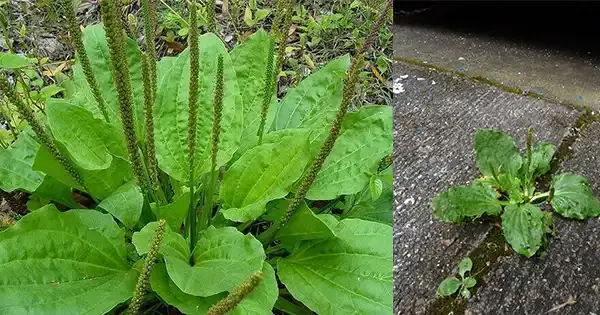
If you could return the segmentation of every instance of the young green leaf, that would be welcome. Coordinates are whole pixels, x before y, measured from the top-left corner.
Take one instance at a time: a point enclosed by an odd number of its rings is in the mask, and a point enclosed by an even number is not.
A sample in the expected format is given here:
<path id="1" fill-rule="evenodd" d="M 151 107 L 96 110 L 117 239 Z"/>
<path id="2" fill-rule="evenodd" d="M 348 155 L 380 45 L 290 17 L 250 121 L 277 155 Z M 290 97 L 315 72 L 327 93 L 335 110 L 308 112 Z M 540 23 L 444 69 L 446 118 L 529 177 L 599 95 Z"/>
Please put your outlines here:
<path id="1" fill-rule="evenodd" d="M 88 210 L 73 210 L 66 212 L 59 212 L 54 205 L 48 205 L 27 215 L 14 226 L 0 233 L 0 278 L 0 309 L 7 314 L 87 314 L 108 312 L 115 306 L 130 299 L 139 273 L 132 269 L 127 260 L 125 234 L 115 223 L 110 215 Z"/>
<path id="2" fill-rule="evenodd" d="M 477 165 L 482 173 L 487 176 L 497 175 L 501 173 L 506 173 L 516 177 L 523 163 L 522 158 L 517 148 L 513 139 L 501 132 L 493 130 L 482 129 L 477 131 L 474 138 L 474 148 L 476 152 Z"/>
<path id="3" fill-rule="evenodd" d="M 555 211 L 564 217 L 583 220 L 588 218 L 595 217 L 600 215 L 600 205 L 591 190 L 590 186 L 584 177 L 570 173 L 563 173 L 553 178 L 551 187 L 554 189 L 554 195 L 550 202 Z"/>
<path id="4" fill-rule="evenodd" d="M 270 13 L 272 11 L 269 9 L 260 9 L 256 11 L 254 20 L 257 22 L 264 20 Z"/>
<path id="5" fill-rule="evenodd" d="M 466 277 L 468 278 L 463 279 L 463 283 L 466 289 L 467 288 L 471 288 L 475 286 L 477 282 L 476 279 L 475 279 L 471 277 Z"/>
<path id="6" fill-rule="evenodd" d="M 120 187 L 113 193 L 101 202 L 98 206 L 111 214 L 124 224 L 127 228 L 131 229 L 135 226 L 139 219 L 142 212 L 144 198 L 140 188 L 132 180 Z"/>
<path id="7" fill-rule="evenodd" d="M 468 257 L 466 257 L 460 262 L 458 266 L 459 268 L 459 274 L 463 279 L 466 272 L 470 272 L 472 268 L 473 264 L 472 260 Z"/>
<path id="8" fill-rule="evenodd" d="M 539 176 L 543 175 L 550 171 L 551 163 L 554 153 L 556 149 L 552 143 L 546 142 L 538 142 L 532 150 L 532 154 L 531 163 L 529 163 L 529 172 L 527 173 L 529 176 L 528 180 L 532 180 Z M 523 163 L 522 173 L 525 173 L 525 169 L 528 164 L 527 158 L 525 156 Z"/>
<path id="9" fill-rule="evenodd" d="M 495 177 L 491 176 L 487 176 L 474 180 L 474 182 L 480 183 L 494 187 L 499 189 L 508 194 L 509 200 L 513 203 L 517 204 L 522 202 L 523 198 L 521 188 L 522 183 L 520 178 L 513 176 L 509 174 L 499 174 Z"/>
<path id="10" fill-rule="evenodd" d="M 266 211 L 265 205 L 271 200 L 285 197 L 290 190 L 293 183 L 300 178 L 305 167 L 309 161 L 308 148 L 308 140 L 301 134 L 297 137 L 289 138 L 277 143 L 266 143 L 249 150 L 233 164 L 225 175 L 222 182 L 219 195 L 222 202 L 222 214 L 229 220 L 243 222 L 256 219 Z"/>
<path id="11" fill-rule="evenodd" d="M 460 280 L 454 277 L 451 277 L 446 279 L 442 281 L 438 288 L 437 293 L 437 295 L 442 296 L 449 296 L 455 293 L 460 288 L 461 284 Z"/>
<path id="12" fill-rule="evenodd" d="M 465 217 L 479 217 L 485 214 L 493 215 L 498 214 L 502 211 L 502 207 L 496 196 L 496 192 L 491 186 L 481 183 L 474 182 L 471 186 L 458 186 L 451 188 L 447 191 L 442 193 L 434 199 L 432 203 L 434 211 L 434 215 L 444 222 L 450 222 L 461 223 Z"/>
<path id="13" fill-rule="evenodd" d="M 370 196 L 373 201 L 375 201 L 381 196 L 383 189 L 383 182 L 376 175 L 372 175 L 369 181 L 369 188 Z"/>
<path id="14" fill-rule="evenodd" d="M 250 7 L 246 7 L 244 14 L 244 22 L 250 27 L 255 26 L 253 25 L 257 22 L 253 19 L 253 15 L 251 10 Z"/>
<path id="15" fill-rule="evenodd" d="M 200 297 L 187 294 L 180 290 L 169 277 L 164 264 L 157 264 L 154 268 L 150 281 L 153 290 L 166 302 L 174 306 L 182 312 L 191 315 L 199 315 L 206 314 L 211 306 L 215 304 L 227 295 L 226 293 L 221 293 L 208 297 Z M 262 269 L 264 276 L 263 281 L 232 311 L 227 315 L 255 315 L 272 314 L 272 310 L 279 294 L 274 270 L 268 263 L 264 262 Z"/>
<path id="16" fill-rule="evenodd" d="M 388 106 L 364 106 L 359 111 L 347 114 L 343 122 L 341 133 L 314 182 L 307 194 L 307 198 L 313 200 L 329 200 L 341 195 L 353 194 L 361 191 L 369 182 L 370 178 L 369 173 L 376 173 L 380 160 L 393 151 L 393 129 L 392 108 Z"/>
<path id="17" fill-rule="evenodd" d="M 122 185 L 133 178 L 132 170 L 127 162 L 119 158 L 114 157 L 109 168 L 97 171 L 87 170 L 80 170 L 83 180 L 91 195 L 98 199 L 103 199 L 109 196 Z M 34 162 L 33 169 L 44 173 L 56 179 L 67 186 L 83 190 L 83 188 L 73 181 L 69 175 L 52 156 L 45 147 L 41 146 L 38 151 Z"/>
<path id="18" fill-rule="evenodd" d="M 349 55 L 344 55 L 328 64 L 299 83 L 297 87 L 289 90 L 277 110 L 273 127 L 273 130 L 279 130 L 289 128 L 320 128 L 331 123 L 334 119 L 338 108 L 341 102 L 344 82 L 344 76 L 350 65 L 350 59 Z"/>
<path id="19" fill-rule="evenodd" d="M 244 235 L 235 228 L 227 227 L 217 229 L 211 226 L 202 235 L 196 245 L 193 254 L 189 254 L 189 244 L 181 238 L 177 243 L 166 247 L 163 253 L 168 273 L 173 282 L 184 292 L 191 295 L 206 297 L 230 290 L 246 279 L 250 275 L 261 270 L 265 256 L 262 244 L 251 235 Z M 193 256 L 194 265 L 190 265 L 190 256 Z"/>
<path id="20" fill-rule="evenodd" d="M 378 222 L 390 225 L 392 225 L 393 219 L 393 187 L 391 173 L 392 175 L 392 168 L 390 167 L 379 174 L 382 180 L 383 186 L 382 193 L 378 199 L 374 201 L 371 199 L 369 194 L 363 193 L 363 197 L 359 202 L 346 212 L 342 213 L 342 219 L 349 218 L 355 218 Z"/>
<path id="21" fill-rule="evenodd" d="M 471 296 L 471 292 L 467 289 L 465 287 L 461 292 L 461 296 L 463 296 L 465 298 L 469 298 Z"/>
<path id="22" fill-rule="evenodd" d="M 543 237 L 545 233 L 545 217 L 543 213 L 538 207 L 531 204 L 525 204 L 519 205 L 511 204 L 506 206 L 502 218 L 502 227 L 503 233 L 507 241 L 515 251 L 529 258 L 534 255 L 541 246 L 543 241 Z"/>
<path id="23" fill-rule="evenodd" d="M 392 228 L 388 225 L 356 219 L 346 219 L 339 222 L 334 231 L 337 237 L 303 242 L 295 248 L 291 255 L 278 260 L 278 273 L 280 279 L 294 297 L 318 314 L 388 314 L 392 312 Z"/>

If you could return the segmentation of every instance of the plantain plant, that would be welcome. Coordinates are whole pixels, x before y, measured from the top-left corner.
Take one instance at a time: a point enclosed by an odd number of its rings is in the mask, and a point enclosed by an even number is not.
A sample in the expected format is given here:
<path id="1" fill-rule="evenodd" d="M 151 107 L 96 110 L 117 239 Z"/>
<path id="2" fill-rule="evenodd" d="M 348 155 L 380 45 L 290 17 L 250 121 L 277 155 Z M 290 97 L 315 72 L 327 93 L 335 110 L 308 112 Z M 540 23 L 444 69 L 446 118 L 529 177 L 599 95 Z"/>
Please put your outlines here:
<path id="1" fill-rule="evenodd" d="M 470 186 L 457 186 L 441 193 L 432 202 L 434 215 L 444 222 L 460 223 L 467 219 L 474 219 L 486 215 L 501 215 L 503 233 L 507 241 L 517 253 L 530 258 L 543 246 L 547 234 L 553 233 L 553 213 L 566 218 L 582 220 L 600 216 L 600 204 L 594 195 L 586 179 L 582 176 L 567 172 L 552 177 L 550 188 L 547 192 L 539 192 L 537 185 L 539 178 L 551 171 L 551 163 L 556 149 L 552 143 L 546 142 L 532 143 L 532 132 L 531 127 L 528 132 L 526 153 L 522 155 L 511 137 L 499 131 L 484 129 L 477 131 L 474 138 L 474 147 L 476 154 L 477 165 L 483 176 L 477 179 Z"/>
<path id="2" fill-rule="evenodd" d="M 34 117 L 27 105 L 16 98 L 7 69 L 0 74 L 0 87 L 30 125 L 9 148 L 0 150 L 0 188 L 5 191 L 22 190 L 51 201 L 28 214 L 0 234 L 0 314 L 92 314 L 128 312 L 132 315 L 168 304 L 187 314 L 272 314 L 273 309 L 290 314 L 385 314 L 392 312 L 392 190 L 391 185 L 392 111 L 390 106 L 366 105 L 355 111 L 348 112 L 365 51 L 390 16 L 391 0 L 353 60 L 348 54 L 330 62 L 286 93 L 282 99 L 277 98 L 277 78 L 284 54 L 293 1 L 278 0 L 275 22 L 280 23 L 269 32 L 259 30 L 230 52 L 215 33 L 198 34 L 198 28 L 191 25 L 188 48 L 176 57 L 165 57 L 157 62 L 153 41 L 146 38 L 144 51 L 125 34 L 118 0 L 102 0 L 102 24 L 87 26 L 80 35 L 75 21 L 70 21 L 77 53 L 72 80 L 75 93 L 46 101 L 46 117 Z M 156 19 L 153 0 L 142 0 L 145 34 L 153 36 Z M 196 3 L 191 1 L 191 21 L 195 21 Z M 63 9 L 72 11 L 71 2 L 64 0 Z"/>

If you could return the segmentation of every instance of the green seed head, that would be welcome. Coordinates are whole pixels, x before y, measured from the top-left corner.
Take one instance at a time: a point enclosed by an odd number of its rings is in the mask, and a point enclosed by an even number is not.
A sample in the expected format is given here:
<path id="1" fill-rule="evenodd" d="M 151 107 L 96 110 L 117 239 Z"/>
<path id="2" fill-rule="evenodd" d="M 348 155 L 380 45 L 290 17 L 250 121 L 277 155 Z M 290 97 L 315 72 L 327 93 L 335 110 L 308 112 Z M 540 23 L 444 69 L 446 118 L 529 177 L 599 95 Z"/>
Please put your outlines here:
<path id="1" fill-rule="evenodd" d="M 119 0 L 102 0 L 101 5 L 101 10 L 109 48 L 115 87 L 117 91 L 121 119 L 131 164 L 138 184 L 147 197 L 149 190 L 149 186 L 143 166 L 143 162 L 137 144 L 137 139 L 134 122 L 133 99 L 127 58 L 125 50 L 125 38 L 123 24 L 119 16 L 118 6 L 115 2 Z"/>
<path id="2" fill-rule="evenodd" d="M 224 85 L 223 55 L 219 55 L 218 60 L 217 68 L 216 85 L 214 90 L 213 111 L 213 115 L 212 138 L 211 144 L 212 148 L 211 153 L 212 170 L 214 171 L 217 166 L 217 157 L 219 140 L 220 134 L 223 103 Z"/>
<path id="3" fill-rule="evenodd" d="M 248 295 L 260 284 L 264 277 L 262 270 L 252 275 L 241 284 L 235 288 L 223 299 L 209 309 L 207 315 L 222 315 L 226 314 L 234 309 Z"/>
<path id="4" fill-rule="evenodd" d="M 163 241 L 166 227 L 166 220 L 162 218 L 159 222 L 151 241 L 150 247 L 139 275 L 134 293 L 127 312 L 132 315 L 138 314 L 144 295 L 147 291 L 152 270 L 158 256 L 159 251 Z"/>
<path id="5" fill-rule="evenodd" d="M 91 64 L 83 43 L 81 31 L 76 19 L 76 14 L 71 0 L 61 0 L 64 8 L 68 29 L 71 34 L 71 38 L 73 42 L 81 65 L 87 82 L 91 89 L 95 99 L 102 114 L 106 121 L 108 122 L 109 118 L 105 103 L 103 99 L 93 72 Z"/>

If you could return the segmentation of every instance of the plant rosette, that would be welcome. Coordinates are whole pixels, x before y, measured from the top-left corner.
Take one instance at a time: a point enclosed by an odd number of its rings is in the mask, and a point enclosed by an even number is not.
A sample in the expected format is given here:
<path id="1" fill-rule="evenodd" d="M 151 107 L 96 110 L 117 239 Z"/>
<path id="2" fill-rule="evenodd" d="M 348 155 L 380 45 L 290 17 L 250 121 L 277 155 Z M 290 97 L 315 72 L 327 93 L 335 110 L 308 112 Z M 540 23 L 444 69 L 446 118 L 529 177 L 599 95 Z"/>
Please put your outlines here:
<path id="1" fill-rule="evenodd" d="M 527 146 L 524 156 L 520 153 L 513 139 L 502 132 L 484 129 L 476 132 L 474 139 L 477 166 L 483 176 L 475 180 L 468 186 L 456 186 L 438 195 L 432 202 L 433 212 L 436 217 L 445 222 L 461 223 L 466 219 L 475 219 L 485 215 L 501 215 L 503 233 L 507 241 L 517 253 L 531 258 L 544 243 L 547 235 L 553 231 L 552 215 L 556 213 L 564 218 L 583 220 L 600 215 L 600 206 L 587 181 L 584 177 L 568 172 L 553 176 L 549 191 L 541 193 L 536 190 L 536 181 L 550 171 L 552 159 L 556 149 L 551 142 L 539 142 L 532 146 L 532 134 L 530 128 L 527 138 Z"/>

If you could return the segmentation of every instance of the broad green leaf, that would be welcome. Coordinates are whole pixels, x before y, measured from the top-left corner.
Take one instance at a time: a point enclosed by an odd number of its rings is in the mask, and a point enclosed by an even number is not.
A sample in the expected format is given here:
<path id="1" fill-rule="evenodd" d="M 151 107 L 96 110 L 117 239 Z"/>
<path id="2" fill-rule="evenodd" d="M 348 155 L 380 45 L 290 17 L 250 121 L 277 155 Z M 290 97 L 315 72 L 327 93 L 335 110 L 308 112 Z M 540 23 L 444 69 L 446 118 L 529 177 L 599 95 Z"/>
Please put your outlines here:
<path id="1" fill-rule="evenodd" d="M 110 53 L 107 42 L 104 28 L 102 24 L 88 25 L 83 32 L 83 40 L 85 48 L 92 66 L 92 70 L 94 74 L 100 91 L 106 106 L 110 122 L 119 130 L 122 130 L 122 126 L 117 93 L 114 83 L 114 79 L 110 59 Z M 133 97 L 135 129 L 139 143 L 143 143 L 144 139 L 144 111 L 143 84 L 140 58 L 141 54 L 140 50 L 136 42 L 132 39 L 126 38 L 126 52 Z M 91 89 L 87 83 L 80 63 L 78 61 L 73 68 L 73 81 L 77 87 L 78 91 L 74 97 L 78 104 L 84 106 L 97 117 L 101 119 L 102 115 Z"/>
<path id="2" fill-rule="evenodd" d="M 27 215 L 14 226 L 0 233 L 0 284 L 0 309 L 3 314 L 103 314 L 131 297 L 137 280 L 138 273 L 130 267 L 127 261 L 125 235 L 117 226 L 110 215 L 87 209 L 59 212 L 54 205 L 48 205 Z"/>
<path id="3" fill-rule="evenodd" d="M 150 280 L 151 287 L 165 302 L 176 307 L 183 313 L 191 315 L 202 315 L 207 313 L 211 306 L 215 304 L 228 294 L 222 293 L 208 297 L 200 297 L 187 294 L 180 290 L 171 280 L 168 275 L 165 265 L 161 263 L 156 265 L 153 270 Z M 239 305 L 235 309 L 228 313 L 228 315 L 271 315 L 273 307 L 279 294 L 274 270 L 269 264 L 265 262 L 262 268 L 264 275 L 263 281 L 254 289 L 252 293 L 245 297 Z"/>
<path id="4" fill-rule="evenodd" d="M 36 154 L 40 146 L 38 142 L 34 139 L 33 133 L 30 128 L 21 133 L 15 142 L 5 149 L 0 149 L 0 189 L 9 192 L 20 189 L 30 192 L 34 191 L 41 185 L 44 178 L 44 174 L 32 169 L 34 163 Z"/>
<path id="5" fill-rule="evenodd" d="M 0 52 L 0 68 L 11 69 L 17 69 L 25 67 L 30 66 L 32 63 L 30 59 L 26 57 L 7 52 Z"/>
<path id="6" fill-rule="evenodd" d="M 393 151 L 393 130 L 392 107 L 388 106 L 364 106 L 357 112 L 349 113 L 343 121 L 341 133 L 307 195 L 308 200 L 329 200 L 341 195 L 353 194 L 361 191 L 369 182 L 371 174 L 376 173 L 380 160 Z"/>
<path id="7" fill-rule="evenodd" d="M 238 86 L 236 73 L 231 60 L 221 40 L 215 34 L 209 33 L 201 36 L 199 40 L 200 57 L 199 64 L 200 77 L 199 82 L 198 113 L 196 143 L 196 175 L 209 171 L 211 161 L 210 156 L 210 143 L 213 115 L 212 105 L 216 75 L 217 59 L 219 55 L 223 55 L 224 69 L 224 92 L 221 131 L 217 161 L 218 166 L 223 165 L 229 161 L 238 147 L 242 131 L 243 117 L 243 106 Z M 161 75 L 161 79 L 158 83 L 158 91 L 154 108 L 156 147 L 156 153 L 160 168 L 178 181 L 185 182 L 189 179 L 188 118 L 188 106 L 190 71 L 189 50 L 185 50 L 175 60 L 171 61 L 170 67 L 167 73 Z"/>
<path id="8" fill-rule="evenodd" d="M 122 159 L 114 157 L 110 167 L 104 170 L 96 171 L 81 170 L 84 182 L 89 190 L 90 194 L 98 199 L 102 199 L 106 198 L 125 183 L 133 179 L 133 176 L 130 164 Z"/>
<path id="9" fill-rule="evenodd" d="M 35 159 L 32 166 L 33 170 L 41 172 L 45 174 L 54 178 L 60 182 L 70 187 L 76 188 L 80 190 L 84 191 L 83 187 L 76 183 L 66 170 L 64 168 L 47 149 L 45 146 L 38 145 L 37 154 L 35 155 Z"/>
<path id="10" fill-rule="evenodd" d="M 460 288 L 461 282 L 456 278 L 455 277 L 451 277 L 446 279 L 441 282 L 438 288 L 437 293 L 439 296 L 449 296 L 453 294 Z"/>
<path id="11" fill-rule="evenodd" d="M 543 237 L 545 233 L 545 217 L 543 213 L 538 207 L 531 204 L 522 204 L 520 205 L 510 204 L 506 206 L 502 215 L 502 227 L 503 233 L 507 241 L 515 251 L 529 258 L 534 255 L 541 246 L 543 241 Z"/>
<path id="12" fill-rule="evenodd" d="M 585 219 L 598 216 L 600 215 L 600 205 L 597 199 L 593 194 L 587 181 L 584 177 L 570 173 L 563 173 L 553 178 L 552 185 L 552 189 L 554 189 L 554 196 L 550 202 L 554 210 L 562 216 L 575 219 Z"/>
<path id="13" fill-rule="evenodd" d="M 177 57 L 166 56 L 166 57 L 161 58 L 159 62 L 157 64 L 157 82 L 161 82 L 164 78 L 165 76 L 169 74 L 170 69 L 173 65 L 174 63 L 177 59 Z"/>
<path id="14" fill-rule="evenodd" d="M 290 250 L 293 249 L 298 242 L 306 240 L 328 238 L 335 236 L 334 232 L 332 230 L 322 219 L 322 218 L 314 214 L 310 208 L 304 203 L 302 203 L 287 224 L 279 230 L 277 237 L 286 248 Z"/>
<path id="15" fill-rule="evenodd" d="M 281 281 L 296 299 L 320 315 L 339 314 L 392 314 L 392 227 L 387 225 L 356 219 L 346 219 L 339 222 L 334 231 L 337 237 L 303 242 L 288 256 L 278 260 L 278 274 Z"/>
<path id="16" fill-rule="evenodd" d="M 434 211 L 434 215 L 444 222 L 450 222 L 461 223 L 465 217 L 479 217 L 485 214 L 493 215 L 498 214 L 502 211 L 502 207 L 500 203 L 497 199 L 496 192 L 491 186 L 481 183 L 476 182 L 469 186 L 459 186 L 453 187 L 437 196 L 432 203 Z"/>
<path id="17" fill-rule="evenodd" d="M 113 157 L 110 167 L 104 170 L 95 171 L 79 169 L 89 193 L 97 199 L 103 199 L 109 196 L 122 185 L 133 178 L 132 171 L 129 164 L 125 161 L 119 158 Z M 41 146 L 39 149 L 34 162 L 33 169 L 45 173 L 66 185 L 84 191 L 84 189 L 78 185 L 48 151 L 45 147 Z"/>
<path id="18" fill-rule="evenodd" d="M 328 64 L 299 83 L 297 87 L 290 89 L 278 107 L 273 124 L 273 130 L 278 130 L 290 128 L 318 128 L 328 124 L 334 120 L 336 113 L 341 102 L 344 82 L 345 73 L 350 65 L 350 59 L 349 55 L 344 55 Z"/>
<path id="19" fill-rule="evenodd" d="M 529 165 L 528 179 L 534 179 L 539 176 L 546 174 L 550 170 L 551 166 L 551 162 L 556 149 L 552 143 L 546 142 L 537 142 L 532 151 L 532 155 L 531 162 Z M 525 171 L 526 167 L 528 164 L 527 157 L 524 157 L 523 162 L 522 171 Z"/>
<path id="20" fill-rule="evenodd" d="M 513 139 L 501 132 L 493 130 L 483 129 L 476 132 L 474 139 L 474 148 L 476 152 L 477 165 L 483 175 L 490 176 L 505 173 L 509 174 L 513 176 L 517 176 L 523 162 L 520 154 Z"/>
<path id="21" fill-rule="evenodd" d="M 160 219 L 166 219 L 169 226 L 175 231 L 179 231 L 187 215 L 189 204 L 190 197 L 189 196 L 189 188 L 183 186 L 183 192 L 175 196 L 173 202 L 166 205 L 162 205 L 158 207 L 158 213 L 157 217 Z"/>
<path id="22" fill-rule="evenodd" d="M 120 187 L 109 196 L 101 202 L 98 206 L 111 214 L 124 224 L 127 227 L 131 229 L 135 226 L 139 219 L 142 212 L 144 198 L 140 188 L 132 181 L 128 182 Z"/>
<path id="23" fill-rule="evenodd" d="M 173 282 L 184 292 L 191 295 L 206 297 L 230 290 L 243 281 L 250 275 L 260 270 L 266 257 L 261 243 L 250 234 L 244 235 L 235 228 L 227 227 L 217 229 L 211 226 L 200 236 L 193 253 L 194 266 L 190 266 L 190 257 L 189 246 L 180 246 L 176 249 L 169 247 L 165 247 L 164 256 L 168 273 Z M 188 244 L 182 240 L 184 245 Z"/>
<path id="24" fill-rule="evenodd" d="M 459 275 L 462 277 L 464 277 L 465 273 L 471 271 L 473 264 L 472 260 L 468 257 L 467 257 L 462 260 L 461 261 L 458 266 L 459 268 Z"/>
<path id="25" fill-rule="evenodd" d="M 248 149 L 257 144 L 258 140 L 257 135 L 260 123 L 260 116 L 264 93 L 264 79 L 267 62 L 268 54 L 273 53 L 270 49 L 269 36 L 262 28 L 247 38 L 244 42 L 233 49 L 230 54 L 233 66 L 236 72 L 241 97 L 243 105 L 243 133 L 241 146 L 248 145 Z M 271 124 L 276 110 L 276 104 L 275 95 L 273 95 L 274 100 L 272 108 L 270 109 L 265 129 L 267 130 Z"/>
<path id="26" fill-rule="evenodd" d="M 62 143 L 76 163 L 84 169 L 91 170 L 102 170 L 108 168 L 111 164 L 113 155 L 125 159 L 127 158 L 127 148 L 126 150 L 123 134 L 101 119 L 93 117 L 92 113 L 88 111 L 84 108 L 59 99 L 48 100 L 46 108 L 49 126 L 56 140 Z"/>
<path id="27" fill-rule="evenodd" d="M 463 282 L 466 288 L 471 288 L 475 286 L 477 282 L 476 279 L 475 279 L 471 277 L 468 277 L 464 279 Z"/>
<path id="28" fill-rule="evenodd" d="M 292 184 L 300 178 L 309 159 L 308 150 L 308 140 L 301 134 L 297 137 L 287 138 L 283 141 L 276 143 L 266 143 L 249 150 L 232 165 L 224 176 L 219 195 L 222 202 L 222 214 L 229 220 L 243 222 L 256 219 L 266 211 L 266 204 L 272 200 L 284 197 L 290 192 Z"/>

